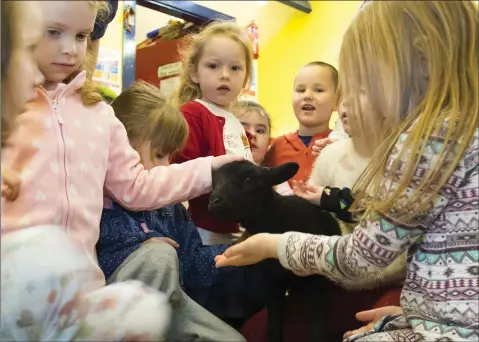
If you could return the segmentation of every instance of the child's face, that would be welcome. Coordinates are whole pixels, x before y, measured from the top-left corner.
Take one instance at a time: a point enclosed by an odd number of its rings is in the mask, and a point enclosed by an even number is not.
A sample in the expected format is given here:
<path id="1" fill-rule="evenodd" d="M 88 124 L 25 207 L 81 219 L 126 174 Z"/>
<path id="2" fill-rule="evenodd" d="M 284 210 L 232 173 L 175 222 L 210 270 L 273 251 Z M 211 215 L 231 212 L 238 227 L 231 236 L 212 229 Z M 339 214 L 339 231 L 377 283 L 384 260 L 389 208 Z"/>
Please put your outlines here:
<path id="1" fill-rule="evenodd" d="M 137 150 L 140 156 L 143 165 L 145 170 L 149 170 L 157 166 L 169 166 L 169 160 L 170 154 L 156 154 L 152 159 L 151 148 L 151 142 L 144 142 Z"/>
<path id="2" fill-rule="evenodd" d="M 17 44 L 17 48 L 12 53 L 11 65 L 8 69 L 13 71 L 9 73 L 11 78 L 11 85 L 15 91 L 16 96 L 15 100 L 19 102 L 14 104 L 16 110 L 23 111 L 26 103 L 32 100 L 36 97 L 35 87 L 44 81 L 43 76 L 34 57 L 34 52 L 37 45 L 40 41 L 42 36 L 42 31 L 37 28 L 43 26 L 43 22 L 41 12 L 36 1 L 30 2 L 18 2 L 20 6 L 29 8 L 22 8 L 22 25 L 15 25 L 20 29 L 19 36 L 20 41 Z"/>
<path id="3" fill-rule="evenodd" d="M 340 104 L 339 109 L 339 116 L 341 120 L 343 127 L 344 131 L 351 136 L 359 137 L 361 134 L 359 127 L 358 128 L 360 118 L 356 115 L 354 115 L 351 111 L 352 108 L 349 100 L 343 99 Z M 372 105 L 368 96 L 365 91 L 361 91 L 359 99 L 359 102 L 361 114 L 365 119 L 372 118 L 374 114 Z"/>
<path id="4" fill-rule="evenodd" d="M 244 128 L 245 128 L 246 132 L 250 133 L 252 137 L 251 142 L 251 148 L 254 162 L 258 163 L 262 161 L 267 151 L 269 146 L 270 134 L 270 129 L 267 117 L 263 114 L 257 110 L 249 110 L 240 114 L 238 117 Z"/>
<path id="5" fill-rule="evenodd" d="M 339 117 L 341 121 L 344 132 L 351 136 L 351 132 L 349 124 L 349 119 L 350 115 L 348 109 L 346 105 L 346 101 L 342 100 L 340 103 L 338 111 Z"/>
<path id="6" fill-rule="evenodd" d="M 201 91 L 203 100 L 210 102 L 227 109 L 236 99 L 239 95 L 243 87 L 246 75 L 246 55 L 244 50 L 239 43 L 226 36 L 219 35 L 210 38 L 205 45 L 201 58 L 199 60 L 196 70 L 191 73 L 190 77 L 194 83 L 199 84 Z"/>
<path id="7" fill-rule="evenodd" d="M 307 127 L 313 127 L 329 123 L 332 112 L 336 109 L 337 94 L 333 79 L 331 70 L 326 67 L 313 65 L 311 66 L 303 67 L 296 76 L 293 92 L 293 107 L 295 115 L 302 126 Z"/>
<path id="8" fill-rule="evenodd" d="M 37 59 L 40 69 L 45 76 L 47 85 L 53 86 L 69 77 L 72 73 L 79 69 L 85 58 L 87 46 L 87 40 L 93 29 L 97 13 L 88 1 L 39 1 L 44 16 L 45 22 L 44 38 L 42 39 L 36 52 Z"/>

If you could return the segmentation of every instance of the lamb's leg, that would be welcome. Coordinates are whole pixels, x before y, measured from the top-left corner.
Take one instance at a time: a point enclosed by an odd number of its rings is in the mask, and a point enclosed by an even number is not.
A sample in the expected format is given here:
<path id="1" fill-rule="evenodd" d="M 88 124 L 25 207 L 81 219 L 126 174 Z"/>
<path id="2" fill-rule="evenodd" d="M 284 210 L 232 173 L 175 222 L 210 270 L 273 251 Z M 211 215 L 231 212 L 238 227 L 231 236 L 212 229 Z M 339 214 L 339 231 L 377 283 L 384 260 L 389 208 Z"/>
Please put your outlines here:
<path id="1" fill-rule="evenodd" d="M 279 262 L 271 260 L 266 272 L 267 282 L 269 292 L 267 305 L 268 313 L 268 342 L 282 342 L 284 317 L 285 313 L 285 294 L 288 284 L 287 279 L 288 275 L 288 271 L 284 270 L 279 263 Z"/>
<path id="2" fill-rule="evenodd" d="M 268 342 L 282 342 L 283 330 L 284 317 L 285 309 L 284 311 L 285 303 L 285 294 L 277 292 L 269 294 L 268 307 Z"/>
<path id="3" fill-rule="evenodd" d="M 311 299 L 309 303 L 310 319 L 310 341 L 313 342 L 321 341 L 328 342 L 334 342 L 327 340 L 324 327 L 325 323 L 324 297 L 325 295 L 317 290 L 315 291 L 310 291 L 310 295 L 309 298 Z"/>

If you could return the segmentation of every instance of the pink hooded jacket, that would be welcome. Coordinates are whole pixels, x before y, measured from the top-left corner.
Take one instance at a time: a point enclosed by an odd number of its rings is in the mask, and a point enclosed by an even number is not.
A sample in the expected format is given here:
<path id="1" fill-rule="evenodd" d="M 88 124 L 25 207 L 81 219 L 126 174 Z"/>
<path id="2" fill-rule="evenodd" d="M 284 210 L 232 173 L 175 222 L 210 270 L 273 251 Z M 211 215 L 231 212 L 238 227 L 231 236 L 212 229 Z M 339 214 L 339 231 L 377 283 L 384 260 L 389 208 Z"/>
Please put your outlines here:
<path id="1" fill-rule="evenodd" d="M 87 75 L 83 72 L 67 85 L 59 85 L 51 99 L 44 91 L 38 89 L 38 98 L 28 105 L 27 111 L 18 117 L 19 127 L 11 136 L 8 146 L 2 150 L 2 166 L 7 165 L 21 173 L 23 180 L 19 198 L 13 202 L 2 201 L 3 212 L 2 223 L 2 236 L 10 231 L 45 225 L 62 225 L 71 237 L 85 247 L 96 265 L 95 247 L 99 234 L 99 228 L 104 196 L 108 196 L 130 210 L 150 210 L 186 200 L 211 191 L 211 167 L 212 157 L 198 159 L 182 164 L 154 168 L 147 172 L 143 167 L 138 154 L 130 145 L 125 128 L 115 116 L 112 108 L 103 102 L 85 108 L 77 91 L 84 83 Z"/>

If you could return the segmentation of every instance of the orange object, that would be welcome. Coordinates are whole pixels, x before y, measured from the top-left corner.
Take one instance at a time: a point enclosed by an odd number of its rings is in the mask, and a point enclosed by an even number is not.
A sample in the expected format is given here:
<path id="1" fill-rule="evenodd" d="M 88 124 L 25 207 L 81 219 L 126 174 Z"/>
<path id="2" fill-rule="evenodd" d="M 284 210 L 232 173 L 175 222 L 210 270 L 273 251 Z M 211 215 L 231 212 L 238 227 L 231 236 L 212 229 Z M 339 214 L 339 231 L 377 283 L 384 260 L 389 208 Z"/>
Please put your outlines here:
<path id="1" fill-rule="evenodd" d="M 312 153 L 312 146 L 314 146 L 314 142 L 319 139 L 327 138 L 331 131 L 329 130 L 317 134 L 313 137 L 308 147 L 306 147 L 299 137 L 297 132 L 281 136 L 275 139 L 269 150 L 265 156 L 263 163 L 264 166 L 269 167 L 280 165 L 287 162 L 296 162 L 299 164 L 300 168 L 298 172 L 293 178 L 289 180 L 290 186 L 293 180 L 301 180 L 306 181 L 309 176 L 310 176 L 314 162 L 316 157 Z"/>

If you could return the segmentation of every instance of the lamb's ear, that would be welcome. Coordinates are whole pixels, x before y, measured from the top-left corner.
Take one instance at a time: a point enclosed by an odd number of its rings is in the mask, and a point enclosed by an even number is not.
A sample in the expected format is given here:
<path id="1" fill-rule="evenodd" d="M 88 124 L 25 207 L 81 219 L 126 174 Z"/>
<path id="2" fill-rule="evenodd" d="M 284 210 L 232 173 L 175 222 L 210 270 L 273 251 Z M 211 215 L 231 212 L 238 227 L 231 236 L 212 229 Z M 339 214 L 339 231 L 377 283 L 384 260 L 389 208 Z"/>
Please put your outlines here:
<path id="1" fill-rule="evenodd" d="M 299 169 L 299 165 L 294 162 L 290 162 L 274 167 L 266 169 L 266 180 L 270 186 L 278 185 L 287 181 L 293 177 L 297 173 Z"/>

